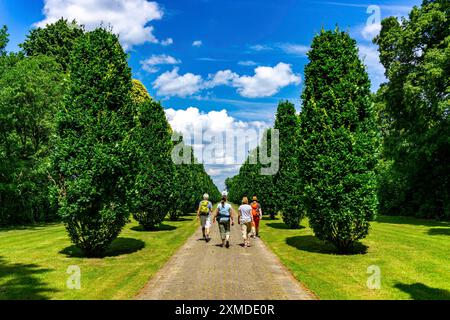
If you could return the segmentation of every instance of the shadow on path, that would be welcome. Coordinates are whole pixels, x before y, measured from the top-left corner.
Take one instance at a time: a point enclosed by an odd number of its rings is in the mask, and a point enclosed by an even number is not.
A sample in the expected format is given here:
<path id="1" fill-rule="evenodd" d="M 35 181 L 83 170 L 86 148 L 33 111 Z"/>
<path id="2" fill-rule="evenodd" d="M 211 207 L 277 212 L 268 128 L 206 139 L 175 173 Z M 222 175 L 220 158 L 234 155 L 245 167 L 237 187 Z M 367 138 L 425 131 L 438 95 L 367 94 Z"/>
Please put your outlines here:
<path id="1" fill-rule="evenodd" d="M 141 240 L 129 238 L 116 238 L 110 246 L 106 251 L 102 257 L 113 257 L 122 255 L 131 254 L 141 250 L 145 247 L 145 243 Z M 59 252 L 59 253 L 67 255 L 69 257 L 84 258 L 86 257 L 83 252 L 79 247 L 74 245 L 67 247 Z"/>
<path id="2" fill-rule="evenodd" d="M 408 284 L 397 283 L 394 287 L 410 295 L 413 300 L 450 300 L 450 291 L 444 289 L 434 288 L 428 286 L 421 283 Z"/>
<path id="3" fill-rule="evenodd" d="M 46 283 L 40 279 L 40 275 L 54 271 L 51 269 L 45 269 L 36 264 L 31 264 L 9 263 L 4 260 L 4 258 L 0 257 L 0 300 L 45 300 L 49 299 L 49 295 L 46 294 L 57 292 L 59 290 L 49 288 L 47 283 Z"/>
<path id="4" fill-rule="evenodd" d="M 286 244 L 300 250 L 314 253 L 327 254 L 351 255 L 360 254 L 367 254 L 368 247 L 360 242 L 356 243 L 353 249 L 346 253 L 339 253 L 333 245 L 322 241 L 311 235 L 300 236 L 290 237 L 286 239 Z"/>

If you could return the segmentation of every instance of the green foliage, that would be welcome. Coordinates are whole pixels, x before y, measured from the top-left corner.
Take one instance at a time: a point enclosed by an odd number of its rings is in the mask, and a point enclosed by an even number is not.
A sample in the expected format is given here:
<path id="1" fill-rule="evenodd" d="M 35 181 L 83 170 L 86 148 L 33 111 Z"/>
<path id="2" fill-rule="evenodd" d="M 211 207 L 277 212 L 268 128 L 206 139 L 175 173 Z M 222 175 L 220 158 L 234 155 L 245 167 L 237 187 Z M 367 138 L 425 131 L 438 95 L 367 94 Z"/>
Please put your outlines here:
<path id="1" fill-rule="evenodd" d="M 64 19 L 61 19 L 56 22 L 48 25 L 44 28 L 37 28 L 30 31 L 25 42 L 20 45 L 24 52 L 27 56 L 45 55 L 53 57 L 62 67 L 64 71 L 67 71 L 70 61 L 70 55 L 76 42 L 84 33 L 83 27 L 77 25 L 75 21 L 71 22 L 71 23 Z"/>
<path id="2" fill-rule="evenodd" d="M 5 54 L 5 50 L 7 45 L 9 41 L 9 37 L 8 30 L 7 26 L 3 26 L 0 30 L 0 56 Z"/>
<path id="3" fill-rule="evenodd" d="M 101 28 L 81 36 L 74 47 L 69 65 L 70 77 L 68 92 L 65 99 L 65 107 L 57 114 L 57 135 L 55 151 L 53 155 L 54 170 L 53 179 L 58 182 L 59 214 L 65 224 L 72 242 L 81 248 L 89 256 L 101 254 L 118 235 L 128 220 L 129 210 L 127 195 L 128 143 L 128 130 L 132 125 L 132 105 L 130 96 L 131 86 L 131 72 L 127 62 L 127 58 L 116 36 Z"/>
<path id="4" fill-rule="evenodd" d="M 184 144 L 182 136 L 175 144 L 176 151 L 180 151 L 180 156 L 185 156 L 188 163 L 175 164 L 174 182 L 172 186 L 173 190 L 172 208 L 170 209 L 169 213 L 171 220 L 177 220 L 181 214 L 191 213 L 197 210 L 199 202 L 203 199 L 203 196 L 206 192 L 210 196 L 209 200 L 214 203 L 220 200 L 221 194 L 205 170 L 204 166 L 198 163 L 194 156 L 193 148 Z"/>
<path id="5" fill-rule="evenodd" d="M 302 96 L 303 102 L 301 117 L 301 172 L 305 187 L 305 200 L 311 227 L 318 238 L 332 243 L 341 251 L 346 251 L 357 241 L 367 236 L 369 229 L 369 222 L 375 218 L 377 204 L 375 168 L 378 156 L 378 138 L 375 113 L 370 93 L 370 82 L 363 64 L 359 59 L 356 43 L 346 32 L 334 31 L 323 31 L 314 38 L 311 50 L 308 54 L 310 61 L 305 70 L 305 89 Z"/>
<path id="6" fill-rule="evenodd" d="M 416 7 L 409 13 L 409 19 L 402 19 L 401 23 L 393 16 L 382 21 L 382 30 L 374 42 L 379 45 L 380 59 L 386 70 L 386 75 L 389 81 L 378 91 L 379 109 L 384 137 L 383 156 L 385 160 L 380 177 L 379 197 L 381 214 L 389 214 L 414 215 L 420 217 L 450 219 L 450 139 L 449 113 L 450 103 L 450 3 L 445 0 L 423 1 L 422 7 Z"/>
<path id="7" fill-rule="evenodd" d="M 260 155 L 263 152 L 267 152 L 267 156 L 271 157 L 271 142 L 272 130 L 268 129 L 263 135 L 261 143 L 256 149 L 251 151 L 248 158 L 242 166 L 238 175 L 232 178 L 228 178 L 225 182 L 227 189 L 229 192 L 229 198 L 232 202 L 240 204 L 244 196 L 250 198 L 256 195 L 260 203 L 264 214 L 268 213 L 273 218 L 276 216 L 276 206 L 278 199 L 278 195 L 274 192 L 273 177 L 272 175 L 265 175 L 261 174 L 261 170 L 265 167 L 259 160 L 255 163 L 254 159 L 261 159 Z"/>
<path id="8" fill-rule="evenodd" d="M 133 217 L 142 225 L 145 230 L 154 230 L 164 219 L 169 212 L 172 206 L 172 185 L 174 181 L 175 168 L 171 160 L 172 141 L 171 140 L 171 130 L 162 107 L 158 102 L 149 99 L 143 103 L 136 105 L 138 112 L 137 124 L 127 143 L 130 150 L 131 157 L 129 157 L 129 162 L 132 158 L 132 171 L 131 194 L 128 196 L 132 199 L 133 205 Z"/>
<path id="9" fill-rule="evenodd" d="M 277 196 L 277 211 L 282 213 L 283 219 L 287 226 L 294 229 L 299 227 L 302 220 L 305 214 L 305 208 L 303 202 L 302 182 L 299 173 L 299 166 L 301 158 L 299 156 L 298 148 L 300 124 L 298 115 L 296 113 L 295 106 L 287 101 L 279 103 L 274 128 L 278 130 L 280 138 L 279 143 L 279 172 L 274 176 L 275 192 Z"/>
<path id="10" fill-rule="evenodd" d="M 0 225 L 30 223 L 38 221 L 47 221 L 54 218 L 55 210 L 50 204 L 47 190 L 48 186 L 49 154 L 51 150 L 49 142 L 51 136 L 54 132 L 54 114 L 61 106 L 64 91 L 62 71 L 59 65 L 51 58 L 45 56 L 25 58 L 19 55 L 10 54 L 0 57 L 0 159 Z"/>
<path id="11" fill-rule="evenodd" d="M 132 82 L 133 84 L 131 92 L 131 96 L 134 104 L 140 104 L 145 102 L 151 98 L 146 88 L 139 80 L 133 79 Z"/>

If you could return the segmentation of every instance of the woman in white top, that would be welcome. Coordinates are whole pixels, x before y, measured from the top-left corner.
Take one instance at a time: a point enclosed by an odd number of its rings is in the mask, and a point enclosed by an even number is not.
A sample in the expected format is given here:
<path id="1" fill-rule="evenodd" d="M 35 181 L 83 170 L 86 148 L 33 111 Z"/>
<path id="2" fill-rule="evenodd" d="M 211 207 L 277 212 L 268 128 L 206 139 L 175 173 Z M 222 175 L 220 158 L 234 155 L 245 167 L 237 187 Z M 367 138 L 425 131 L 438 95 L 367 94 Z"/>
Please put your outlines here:
<path id="1" fill-rule="evenodd" d="M 247 197 L 243 197 L 242 204 L 239 208 L 238 222 L 241 226 L 242 235 L 244 242 L 244 247 L 248 247 L 250 246 L 249 239 L 249 234 L 251 233 L 252 225 L 253 221 L 252 208 L 249 204 L 249 201 Z"/>

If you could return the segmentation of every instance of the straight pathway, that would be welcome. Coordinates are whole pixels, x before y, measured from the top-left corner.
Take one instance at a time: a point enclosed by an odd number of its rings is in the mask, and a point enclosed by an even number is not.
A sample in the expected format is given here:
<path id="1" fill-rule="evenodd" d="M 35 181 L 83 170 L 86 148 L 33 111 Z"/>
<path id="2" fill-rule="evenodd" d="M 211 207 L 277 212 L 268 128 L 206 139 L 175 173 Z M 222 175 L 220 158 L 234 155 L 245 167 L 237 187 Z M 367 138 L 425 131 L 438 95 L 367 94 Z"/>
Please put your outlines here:
<path id="1" fill-rule="evenodd" d="M 217 246 L 221 243 L 217 222 L 212 227 L 212 239 L 208 244 L 201 239 L 202 235 L 200 227 L 196 232 L 158 272 L 138 295 L 136 299 L 145 300 L 310 300 L 317 298 L 297 281 L 260 239 L 251 239 L 251 248 L 243 248 L 239 225 L 231 227 L 231 247 L 228 249 Z"/>

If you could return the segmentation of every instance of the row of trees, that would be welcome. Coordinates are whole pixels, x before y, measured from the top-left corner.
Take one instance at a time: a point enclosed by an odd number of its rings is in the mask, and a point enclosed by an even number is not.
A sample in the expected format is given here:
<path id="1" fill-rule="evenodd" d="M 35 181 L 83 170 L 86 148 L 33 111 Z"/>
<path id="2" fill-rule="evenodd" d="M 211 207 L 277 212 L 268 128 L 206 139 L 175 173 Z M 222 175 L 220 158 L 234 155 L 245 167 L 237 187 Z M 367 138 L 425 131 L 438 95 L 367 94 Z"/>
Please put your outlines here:
<path id="1" fill-rule="evenodd" d="M 102 27 L 88 33 L 74 23 L 61 20 L 45 28 L 32 30 L 20 54 L 2 52 L 0 75 L 0 123 L 2 130 L 0 145 L 1 164 L 0 197 L 2 203 L 0 223 L 5 224 L 32 222 L 60 218 L 66 225 L 70 238 L 89 255 L 100 255 L 118 235 L 129 220 L 130 213 L 147 230 L 155 229 L 169 213 L 172 219 L 192 211 L 205 192 L 210 193 L 212 201 L 217 201 L 221 195 L 201 164 L 174 165 L 171 156 L 174 145 L 172 138 L 173 132 L 167 120 L 162 106 L 150 97 L 142 83 L 132 79 L 127 57 L 120 44 L 117 36 Z M 7 36 L 6 27 L 2 33 Z"/>
<path id="2" fill-rule="evenodd" d="M 358 57 L 356 42 L 344 31 L 323 31 L 315 37 L 308 55 L 311 62 L 306 66 L 302 111 L 298 115 L 290 102 L 280 102 L 274 128 L 279 130 L 280 170 L 274 177 L 260 176 L 260 164 L 245 163 L 236 177 L 226 180 L 233 201 L 239 201 L 244 196 L 256 195 L 268 204 L 265 212 L 280 213 L 288 227 L 296 228 L 306 214 L 317 238 L 333 243 L 340 251 L 346 251 L 369 233 L 369 222 L 375 218 L 376 213 L 450 219 L 449 153 L 450 31 L 450 6 L 448 1 L 424 1 L 422 8 L 414 8 L 409 18 L 400 22 L 394 17 L 383 21 L 381 34 L 373 41 L 379 45 L 381 60 L 385 67 L 388 80 L 374 96 L 370 92 L 370 82 L 363 64 Z M 249 158 L 259 153 L 257 148 Z"/>

